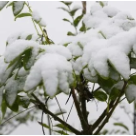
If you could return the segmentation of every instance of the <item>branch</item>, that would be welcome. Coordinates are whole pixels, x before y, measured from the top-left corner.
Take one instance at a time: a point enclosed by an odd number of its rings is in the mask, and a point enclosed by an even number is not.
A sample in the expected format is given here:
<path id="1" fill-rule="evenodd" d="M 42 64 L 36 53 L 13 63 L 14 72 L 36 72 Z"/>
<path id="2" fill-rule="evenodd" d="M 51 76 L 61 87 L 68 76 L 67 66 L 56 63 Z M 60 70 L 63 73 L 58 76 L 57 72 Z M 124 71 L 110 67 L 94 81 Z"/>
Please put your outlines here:
<path id="1" fill-rule="evenodd" d="M 117 106 L 119 102 L 122 95 L 123 94 L 126 87 L 127 83 L 128 82 L 124 81 L 124 84 L 122 89 L 121 92 L 120 96 L 118 97 L 115 103 L 111 109 L 111 110 L 107 115 L 105 119 L 100 126 L 96 131 L 94 134 L 95 135 L 97 135 L 105 125 L 109 120 L 109 119 Z"/>
<path id="2" fill-rule="evenodd" d="M 82 7 L 83 5 L 82 14 L 86 14 L 86 1 L 82 1 Z"/>
<path id="3" fill-rule="evenodd" d="M 100 116 L 93 125 L 92 127 L 92 131 L 96 129 L 97 126 L 98 128 L 98 126 L 105 117 L 107 114 L 107 107 Z M 114 101 L 111 101 L 109 107 L 109 111 L 111 109 L 114 103 Z"/>
<path id="4" fill-rule="evenodd" d="M 74 100 L 75 105 L 78 115 L 79 118 L 82 126 L 83 130 L 88 129 L 86 128 L 87 126 L 87 122 L 86 122 L 82 113 L 80 109 L 80 107 L 79 103 L 77 99 L 77 96 L 76 96 L 74 88 L 71 88 L 72 95 Z"/>
<path id="5" fill-rule="evenodd" d="M 43 110 L 44 113 L 47 114 L 51 115 L 54 119 L 55 120 L 59 121 L 61 123 L 69 129 L 74 133 L 78 135 L 82 134 L 81 133 L 81 132 L 77 130 L 70 125 L 68 124 L 64 121 L 58 117 L 53 113 L 47 109 L 43 103 L 32 93 L 31 95 L 33 96 L 38 104 L 39 105 L 37 105 L 39 109 Z"/>

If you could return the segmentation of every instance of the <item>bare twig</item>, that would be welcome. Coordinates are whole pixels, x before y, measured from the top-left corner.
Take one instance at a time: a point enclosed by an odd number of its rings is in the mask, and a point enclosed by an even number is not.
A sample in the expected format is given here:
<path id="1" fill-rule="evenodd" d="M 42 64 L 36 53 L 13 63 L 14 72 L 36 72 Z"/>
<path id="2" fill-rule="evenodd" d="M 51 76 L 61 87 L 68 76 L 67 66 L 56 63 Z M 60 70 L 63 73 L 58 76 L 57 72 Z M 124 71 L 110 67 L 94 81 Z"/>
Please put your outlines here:
<path id="1" fill-rule="evenodd" d="M 45 114 L 48 114 L 52 116 L 53 118 L 61 123 L 69 129 L 74 133 L 78 135 L 82 133 L 81 132 L 74 128 L 70 125 L 65 122 L 53 113 L 45 107 L 45 105 L 33 94 L 35 93 L 30 94 L 33 96 L 38 104 L 39 109 L 43 110 Z"/>
<path id="2" fill-rule="evenodd" d="M 36 105 L 35 105 L 31 107 L 29 107 L 29 108 L 24 110 L 13 116 L 9 118 L 1 124 L 0 125 L 1 127 L 3 125 L 10 120 L 15 117 L 22 113 L 27 111 L 32 110 L 32 108 L 36 107 Z"/>

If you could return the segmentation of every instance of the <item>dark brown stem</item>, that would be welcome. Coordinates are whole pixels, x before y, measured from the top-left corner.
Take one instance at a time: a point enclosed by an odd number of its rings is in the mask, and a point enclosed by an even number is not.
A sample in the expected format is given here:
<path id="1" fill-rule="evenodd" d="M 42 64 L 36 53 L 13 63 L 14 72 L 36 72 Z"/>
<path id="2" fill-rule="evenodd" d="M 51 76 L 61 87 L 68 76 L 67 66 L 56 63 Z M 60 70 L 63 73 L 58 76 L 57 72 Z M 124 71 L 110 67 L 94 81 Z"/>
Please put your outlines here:
<path id="1" fill-rule="evenodd" d="M 53 113 L 47 109 L 43 103 L 32 93 L 32 95 L 35 99 L 38 105 L 37 105 L 39 109 L 43 110 L 44 113 L 47 114 L 51 115 L 54 119 L 55 120 L 59 121 L 61 123 L 66 127 L 72 131 L 74 133 L 78 135 L 82 134 L 81 133 L 81 132 L 77 130 L 70 125 L 68 124 L 64 121 L 58 117 Z M 35 103 L 34 102 L 34 104 L 35 104 Z"/>
<path id="2" fill-rule="evenodd" d="M 77 96 L 76 96 L 74 88 L 71 88 L 72 95 L 74 100 L 75 106 L 80 120 L 83 130 L 86 130 L 87 124 L 87 123 L 84 118 L 82 111 L 80 109 L 80 104 L 77 99 Z"/>
<path id="3" fill-rule="evenodd" d="M 82 1 L 82 7 L 83 5 L 82 14 L 86 14 L 86 1 Z"/>

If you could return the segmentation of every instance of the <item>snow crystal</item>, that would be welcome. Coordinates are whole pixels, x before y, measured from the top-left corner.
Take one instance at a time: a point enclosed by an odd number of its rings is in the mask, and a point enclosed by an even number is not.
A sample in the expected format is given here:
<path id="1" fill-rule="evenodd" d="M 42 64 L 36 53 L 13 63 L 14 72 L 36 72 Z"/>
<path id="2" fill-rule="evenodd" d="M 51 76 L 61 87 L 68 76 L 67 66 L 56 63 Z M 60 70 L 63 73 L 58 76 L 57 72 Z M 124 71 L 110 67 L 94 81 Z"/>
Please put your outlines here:
<path id="1" fill-rule="evenodd" d="M 47 53 L 41 57 L 35 64 L 32 68 L 29 75 L 28 76 L 25 84 L 25 88 L 23 89 L 27 90 L 25 91 L 30 90 L 37 86 L 41 81 L 43 78 L 44 87 L 45 85 L 46 92 L 49 96 L 53 97 L 57 92 L 58 91 L 57 88 L 62 89 L 64 89 L 63 92 L 68 93 L 69 87 L 68 83 L 69 83 L 68 78 L 72 73 L 72 67 L 70 63 L 66 60 L 66 58 L 58 54 L 55 54 Z"/>

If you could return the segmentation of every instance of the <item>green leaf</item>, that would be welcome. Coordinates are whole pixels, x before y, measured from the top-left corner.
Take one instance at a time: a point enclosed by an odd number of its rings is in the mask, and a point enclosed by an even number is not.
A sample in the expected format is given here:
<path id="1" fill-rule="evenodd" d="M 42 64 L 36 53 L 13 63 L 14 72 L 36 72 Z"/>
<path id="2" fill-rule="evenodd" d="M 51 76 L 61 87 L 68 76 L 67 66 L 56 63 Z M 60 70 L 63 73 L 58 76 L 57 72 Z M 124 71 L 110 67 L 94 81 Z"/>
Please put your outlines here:
<path id="1" fill-rule="evenodd" d="M 50 126 L 44 123 L 38 122 L 40 125 L 48 129 L 52 129 L 49 127 Z"/>
<path id="2" fill-rule="evenodd" d="M 105 128 L 101 133 L 102 135 L 106 135 L 108 132 L 107 128 L 106 130 Z"/>
<path id="3" fill-rule="evenodd" d="M 18 81 L 13 79 L 13 77 L 11 77 L 8 81 L 5 87 L 5 98 L 8 105 L 11 106 L 14 104 L 17 96 L 18 88 Z"/>
<path id="4" fill-rule="evenodd" d="M 6 7 L 7 8 L 11 6 L 13 6 L 14 1 L 10 2 Z"/>
<path id="5" fill-rule="evenodd" d="M 5 99 L 3 99 L 0 107 L 0 123 L 1 123 L 5 115 L 7 109 L 7 105 L 6 104 Z M 3 95 L 3 97 L 4 97 L 4 96 Z"/>
<path id="6" fill-rule="evenodd" d="M 110 93 L 109 97 L 111 100 L 115 100 L 120 94 L 120 90 L 116 89 L 118 88 L 113 88 Z"/>
<path id="7" fill-rule="evenodd" d="M 129 131 L 128 127 L 122 123 L 117 123 L 119 122 L 113 124 L 116 126 L 118 126 L 122 127 L 128 131 Z"/>
<path id="8" fill-rule="evenodd" d="M 136 68 L 136 58 L 131 58 L 130 61 L 130 67 L 132 68 Z"/>
<path id="9" fill-rule="evenodd" d="M 104 6 L 104 5 L 102 1 L 99 1 L 100 4 L 103 8 Z"/>
<path id="10" fill-rule="evenodd" d="M 64 18 L 63 21 L 69 22 L 71 25 L 71 23 L 68 19 Z"/>
<path id="11" fill-rule="evenodd" d="M 24 58 L 23 59 L 23 63 L 25 70 L 26 70 L 30 69 L 27 67 L 27 64 L 32 54 L 32 48 L 29 48 L 29 49 L 25 51 Z"/>
<path id="12" fill-rule="evenodd" d="M 97 32 L 100 33 L 104 39 L 107 39 L 103 32 L 101 31 Z"/>
<path id="13" fill-rule="evenodd" d="M 133 102 L 136 98 L 136 85 L 132 84 L 128 84 L 128 85 L 125 91 L 125 95 L 127 99 L 127 100 L 129 103 Z"/>
<path id="14" fill-rule="evenodd" d="M 69 10 L 65 8 L 61 7 L 57 8 L 67 12 L 68 14 L 69 12 Z"/>
<path id="15" fill-rule="evenodd" d="M 8 2 L 9 1 L 0 1 L 0 10 L 1 10 L 5 7 Z"/>
<path id="16" fill-rule="evenodd" d="M 14 1 L 14 4 L 13 2 L 12 8 L 14 16 L 17 16 L 23 9 L 25 2 L 23 1 Z"/>
<path id="17" fill-rule="evenodd" d="M 81 15 L 77 17 L 74 21 L 74 26 L 78 26 L 78 25 L 81 20 L 83 16 L 84 15 Z"/>
<path id="18" fill-rule="evenodd" d="M 96 99 L 100 101 L 105 102 L 107 100 L 107 96 L 106 93 L 102 92 L 104 91 L 99 90 L 97 92 L 96 90 L 93 94 Z"/>
<path id="19" fill-rule="evenodd" d="M 114 68 L 110 66 L 109 70 L 110 72 L 109 77 L 114 80 L 117 81 L 121 80 L 120 79 L 120 75 L 119 74 Z"/>
<path id="20" fill-rule="evenodd" d="M 71 132 L 71 130 L 67 128 L 67 127 L 62 124 L 56 124 L 54 127 L 60 128 L 68 131 Z"/>
<path id="21" fill-rule="evenodd" d="M 63 112 L 60 111 L 58 112 L 55 113 L 55 115 L 59 116 L 57 115 L 61 115 L 67 113 L 66 111 L 61 111 Z"/>
<path id="22" fill-rule="evenodd" d="M 99 85 L 109 94 L 111 92 L 109 92 L 112 87 L 112 86 L 117 82 L 111 79 L 112 78 L 106 79 L 104 79 L 100 77 L 99 76 L 98 81 Z"/>
<path id="23" fill-rule="evenodd" d="M 16 21 L 17 18 L 27 17 L 28 16 L 33 16 L 29 13 L 20 13 L 22 14 L 18 14 L 15 18 L 14 20 Z"/>
<path id="24" fill-rule="evenodd" d="M 76 15 L 74 14 L 81 8 L 76 8 L 72 10 L 68 13 L 72 16 Z"/>
<path id="25" fill-rule="evenodd" d="M 73 34 L 73 33 L 69 31 L 67 34 L 69 36 L 75 36 L 75 34 Z"/>
<path id="26" fill-rule="evenodd" d="M 30 103 L 30 99 L 27 97 L 19 96 L 18 95 L 19 99 L 18 102 L 19 100 L 19 105 L 20 105 L 25 108 L 29 108 L 28 107 Z"/>
<path id="27" fill-rule="evenodd" d="M 72 1 L 60 1 L 67 6 L 70 6 L 72 3 Z"/>
<path id="28" fill-rule="evenodd" d="M 130 77 L 129 82 L 130 83 L 135 84 L 136 86 L 136 75 L 134 75 Z"/>
<path id="29" fill-rule="evenodd" d="M 84 23 L 82 21 L 82 25 L 80 29 L 81 32 L 86 32 L 86 27 Z"/>
<path id="30" fill-rule="evenodd" d="M 56 132 L 62 135 L 69 135 L 67 133 L 61 130 L 53 130 Z"/>
<path id="31" fill-rule="evenodd" d="M 26 39 L 27 40 L 31 40 L 32 38 L 32 34 L 31 34 L 27 36 Z"/>
<path id="32" fill-rule="evenodd" d="M 3 97 L 3 93 L 4 87 L 3 85 L 1 88 L 0 86 L 0 105 L 1 107 Z"/>

